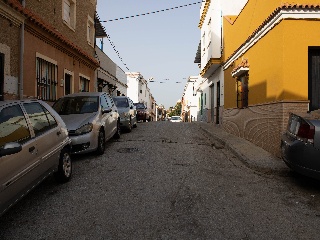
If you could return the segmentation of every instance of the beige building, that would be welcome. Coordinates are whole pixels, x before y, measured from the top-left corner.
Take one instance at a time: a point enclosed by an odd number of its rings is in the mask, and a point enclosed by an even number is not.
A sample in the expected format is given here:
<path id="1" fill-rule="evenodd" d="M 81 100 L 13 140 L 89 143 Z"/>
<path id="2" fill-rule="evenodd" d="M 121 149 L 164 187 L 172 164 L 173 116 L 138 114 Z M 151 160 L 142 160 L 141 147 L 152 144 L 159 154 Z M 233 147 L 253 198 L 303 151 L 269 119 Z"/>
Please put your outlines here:
<path id="1" fill-rule="evenodd" d="M 95 27 L 94 23 L 96 7 L 96 0 L 66 0 L 56 1 L 52 0 L 44 1 L 36 1 L 28 0 L 24 1 L 10 0 L 1 0 L 0 22 L 3 27 L 0 39 L 0 94 L 5 99 L 32 98 L 36 98 L 51 102 L 64 95 L 71 93 L 83 91 L 97 91 L 96 72 L 99 64 L 95 57 Z"/>

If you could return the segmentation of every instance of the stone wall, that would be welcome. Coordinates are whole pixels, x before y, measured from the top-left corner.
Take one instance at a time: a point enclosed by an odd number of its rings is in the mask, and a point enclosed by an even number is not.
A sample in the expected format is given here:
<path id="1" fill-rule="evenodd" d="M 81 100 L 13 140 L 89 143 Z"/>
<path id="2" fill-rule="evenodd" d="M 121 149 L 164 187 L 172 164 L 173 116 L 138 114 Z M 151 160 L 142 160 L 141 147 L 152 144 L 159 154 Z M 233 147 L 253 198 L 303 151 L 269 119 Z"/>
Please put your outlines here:
<path id="1" fill-rule="evenodd" d="M 222 126 L 226 131 L 235 135 L 246 139 L 252 142 L 258 146 L 268 151 L 276 156 L 280 157 L 280 142 L 282 134 L 286 128 L 289 115 L 290 112 L 299 114 L 308 112 L 308 101 L 282 101 L 280 102 L 275 102 L 257 105 L 242 109 L 235 108 L 231 109 L 226 109 L 223 111 Z"/>

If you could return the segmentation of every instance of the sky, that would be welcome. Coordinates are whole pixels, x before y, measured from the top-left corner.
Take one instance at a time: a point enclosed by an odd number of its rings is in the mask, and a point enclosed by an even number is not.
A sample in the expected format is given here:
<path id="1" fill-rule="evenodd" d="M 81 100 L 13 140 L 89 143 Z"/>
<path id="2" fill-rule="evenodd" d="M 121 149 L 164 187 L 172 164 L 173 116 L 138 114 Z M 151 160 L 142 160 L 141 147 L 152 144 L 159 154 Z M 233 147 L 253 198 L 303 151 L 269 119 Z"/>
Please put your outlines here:
<path id="1" fill-rule="evenodd" d="M 194 61 L 201 35 L 198 25 L 200 18 L 200 14 L 201 0 L 98 0 L 97 5 L 97 12 L 104 27 L 118 53 L 116 53 L 106 37 L 104 40 L 103 50 L 124 72 L 140 72 L 145 79 L 153 78 L 154 81 L 147 84 L 158 105 L 163 104 L 167 110 L 170 106 L 175 106 L 178 100 L 182 98 L 183 91 L 187 80 L 189 76 L 197 76 L 200 70 Z M 111 20 L 144 14 L 145 13 L 151 13 L 147 15 L 122 20 L 108 21 Z M 100 39 L 97 39 L 97 45 L 101 47 Z M 153 13 L 150 12 L 162 11 L 159 13 Z M 171 9 L 167 11 L 160 10 Z M 184 7 L 178 6 L 189 5 Z"/>

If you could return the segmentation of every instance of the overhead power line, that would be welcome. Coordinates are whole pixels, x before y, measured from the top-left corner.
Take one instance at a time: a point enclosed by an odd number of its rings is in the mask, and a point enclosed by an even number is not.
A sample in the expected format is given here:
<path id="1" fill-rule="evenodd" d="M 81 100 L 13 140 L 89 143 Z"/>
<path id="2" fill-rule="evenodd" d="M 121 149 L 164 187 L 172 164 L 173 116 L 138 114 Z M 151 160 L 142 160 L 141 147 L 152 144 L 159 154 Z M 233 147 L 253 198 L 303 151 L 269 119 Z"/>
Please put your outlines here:
<path id="1" fill-rule="evenodd" d="M 145 16 L 147 15 L 159 13 L 171 10 L 180 9 L 178 8 L 186 7 L 198 4 L 206 1 L 199 1 L 201 2 L 196 2 L 192 3 L 179 6 L 168 8 L 160 10 L 144 13 L 130 16 L 118 18 L 109 20 L 101 21 L 99 22 L 109 22 L 123 20 L 136 17 Z"/>

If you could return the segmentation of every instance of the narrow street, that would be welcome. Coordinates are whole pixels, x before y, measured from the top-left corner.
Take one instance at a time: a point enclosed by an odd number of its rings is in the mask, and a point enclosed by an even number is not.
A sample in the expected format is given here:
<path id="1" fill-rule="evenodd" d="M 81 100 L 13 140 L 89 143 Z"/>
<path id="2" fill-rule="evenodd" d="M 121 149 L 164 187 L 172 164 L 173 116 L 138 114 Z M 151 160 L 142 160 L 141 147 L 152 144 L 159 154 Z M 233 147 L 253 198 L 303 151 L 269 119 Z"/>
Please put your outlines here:
<path id="1" fill-rule="evenodd" d="M 289 170 L 278 173 L 264 173 L 251 169 L 220 144 L 212 142 L 204 132 L 194 123 L 149 122 L 140 124 L 130 133 L 123 133 L 119 140 L 108 143 L 106 153 L 100 157 L 92 154 L 73 157 L 74 162 L 73 177 L 69 183 L 60 186 L 50 177 L 8 212 L 0 218 L 0 239 L 138 239 L 291 239 L 318 239 L 320 232 L 320 182 L 297 175 Z"/>

